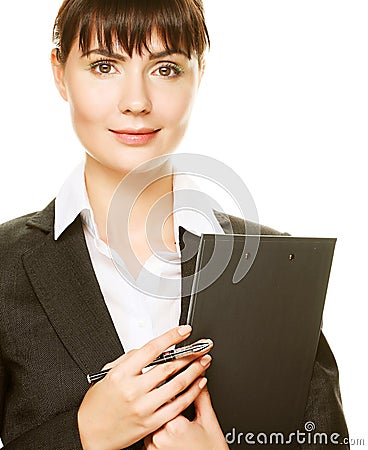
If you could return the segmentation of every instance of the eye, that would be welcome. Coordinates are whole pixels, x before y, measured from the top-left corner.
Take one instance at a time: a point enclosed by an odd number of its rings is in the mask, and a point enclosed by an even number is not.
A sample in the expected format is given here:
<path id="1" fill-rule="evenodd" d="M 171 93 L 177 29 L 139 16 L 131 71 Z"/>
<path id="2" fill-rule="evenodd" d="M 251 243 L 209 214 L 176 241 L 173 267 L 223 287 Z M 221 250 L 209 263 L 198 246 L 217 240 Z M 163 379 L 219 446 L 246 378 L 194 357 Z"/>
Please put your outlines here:
<path id="1" fill-rule="evenodd" d="M 156 69 L 153 73 L 153 75 L 158 76 L 164 78 L 172 78 L 177 77 L 184 73 L 184 69 L 180 66 L 176 64 L 172 63 L 164 63 L 166 64 L 162 65 Z"/>
<path id="2" fill-rule="evenodd" d="M 92 70 L 96 73 L 102 75 L 109 75 L 118 73 L 112 61 L 110 61 L 101 60 L 93 63 L 89 66 L 91 70 Z"/>

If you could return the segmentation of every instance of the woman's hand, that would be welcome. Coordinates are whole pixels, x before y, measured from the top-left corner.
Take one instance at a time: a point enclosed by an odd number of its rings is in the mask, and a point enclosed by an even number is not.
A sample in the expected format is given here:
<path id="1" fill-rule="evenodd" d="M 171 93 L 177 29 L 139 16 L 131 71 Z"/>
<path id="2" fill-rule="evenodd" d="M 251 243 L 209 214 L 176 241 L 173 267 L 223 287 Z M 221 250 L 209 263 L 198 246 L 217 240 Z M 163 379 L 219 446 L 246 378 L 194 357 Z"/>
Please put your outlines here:
<path id="1" fill-rule="evenodd" d="M 200 393 L 194 402 L 196 410 L 196 418 L 192 422 L 186 419 L 184 416 L 180 415 L 167 423 L 160 429 L 149 436 L 145 440 L 145 450 L 186 450 L 194 448 L 197 450 L 227 450 L 229 449 L 211 404 L 210 396 L 206 387 Z"/>
<path id="2" fill-rule="evenodd" d="M 83 449 L 88 450 L 116 450 L 127 447 L 142 438 L 148 435 L 176 417 L 192 403 L 204 387 L 203 374 L 210 364 L 210 355 L 203 356 L 210 348 L 203 352 L 200 359 L 197 355 L 158 365 L 143 374 L 142 369 L 170 347 L 182 341 L 188 337 L 191 331 L 190 326 L 182 326 L 173 329 L 148 343 L 140 349 L 131 351 L 105 367 L 112 367 L 104 379 L 98 382 L 89 389 L 80 406 L 78 413 L 78 426 Z M 184 370 L 162 386 L 161 384 L 182 369 Z"/>

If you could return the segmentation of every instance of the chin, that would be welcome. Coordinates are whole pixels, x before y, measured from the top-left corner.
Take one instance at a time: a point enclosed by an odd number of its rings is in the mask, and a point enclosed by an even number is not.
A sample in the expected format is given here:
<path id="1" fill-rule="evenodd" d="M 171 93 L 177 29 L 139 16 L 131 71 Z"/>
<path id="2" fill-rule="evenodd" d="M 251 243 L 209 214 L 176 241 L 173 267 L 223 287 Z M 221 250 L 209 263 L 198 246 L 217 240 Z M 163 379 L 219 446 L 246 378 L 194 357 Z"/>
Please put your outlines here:
<path id="1" fill-rule="evenodd" d="M 159 158 L 156 164 L 154 160 L 157 157 L 163 155 L 156 155 L 144 157 L 143 155 L 137 156 L 125 155 L 123 159 L 119 158 L 119 161 L 115 161 L 97 160 L 92 157 L 98 164 L 100 170 L 108 172 L 112 171 L 119 174 L 123 177 L 132 171 L 135 170 L 142 173 L 156 168 L 162 165 L 167 159 L 163 160 L 162 158 Z M 147 163 L 152 160 L 152 165 Z M 139 166 L 143 166 L 140 171 Z"/>

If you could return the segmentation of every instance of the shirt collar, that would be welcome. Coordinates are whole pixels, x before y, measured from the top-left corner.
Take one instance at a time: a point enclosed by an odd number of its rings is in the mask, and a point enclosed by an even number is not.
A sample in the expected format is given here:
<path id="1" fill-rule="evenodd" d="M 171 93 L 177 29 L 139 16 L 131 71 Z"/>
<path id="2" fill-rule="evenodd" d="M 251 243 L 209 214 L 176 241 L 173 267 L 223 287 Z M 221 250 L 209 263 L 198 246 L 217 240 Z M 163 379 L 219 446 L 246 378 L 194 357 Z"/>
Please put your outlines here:
<path id="1" fill-rule="evenodd" d="M 224 233 L 214 213 L 210 198 L 198 195 L 201 191 L 190 175 L 182 174 L 177 170 L 173 180 L 174 202 L 174 230 L 177 253 L 180 254 L 179 239 L 179 226 L 199 236 L 206 233 L 211 234 L 215 233 L 220 234 Z M 83 222 L 95 238 L 98 238 L 98 232 L 86 189 L 84 173 L 84 162 L 81 162 L 73 171 L 65 181 L 55 200 L 55 212 L 54 239 L 57 240 L 65 230 L 76 218 L 80 213 Z"/>
<path id="2" fill-rule="evenodd" d="M 89 202 L 85 184 L 84 171 L 84 162 L 81 162 L 68 177 L 62 186 L 55 200 L 55 213 L 54 238 L 56 241 L 65 230 L 76 218 L 80 214 L 82 215 L 82 219 L 85 224 L 90 230 L 93 235 L 98 235 L 97 228 L 93 216 L 93 212 Z"/>
<path id="3" fill-rule="evenodd" d="M 173 180 L 174 202 L 174 228 L 176 248 L 180 255 L 179 234 L 179 226 L 199 236 L 202 234 L 223 234 L 224 232 L 215 216 L 214 211 L 215 207 L 211 198 L 202 192 L 198 185 L 190 175 L 183 174 L 177 169 Z"/>

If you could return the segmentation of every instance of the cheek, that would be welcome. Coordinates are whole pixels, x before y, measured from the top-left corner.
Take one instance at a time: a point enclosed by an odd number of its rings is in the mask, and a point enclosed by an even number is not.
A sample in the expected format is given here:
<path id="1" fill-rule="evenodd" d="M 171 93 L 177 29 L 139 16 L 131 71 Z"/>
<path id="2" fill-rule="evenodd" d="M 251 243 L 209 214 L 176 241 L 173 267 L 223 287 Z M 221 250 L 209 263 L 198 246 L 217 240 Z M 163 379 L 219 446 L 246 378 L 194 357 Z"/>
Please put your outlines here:
<path id="1" fill-rule="evenodd" d="M 189 119 L 194 102 L 196 93 L 196 90 L 191 86 L 183 86 L 183 89 L 173 89 L 168 96 L 159 96 L 156 100 L 156 111 L 160 111 L 160 115 L 165 119 L 165 123 L 174 128 L 181 128 L 186 125 Z"/>
<path id="2" fill-rule="evenodd" d="M 89 83 L 82 83 L 74 82 L 69 85 L 68 95 L 73 124 L 77 127 L 81 125 L 85 126 L 97 124 L 105 124 L 112 112 L 114 103 L 113 102 L 114 95 L 113 90 L 102 89 L 97 85 L 90 86 Z"/>

